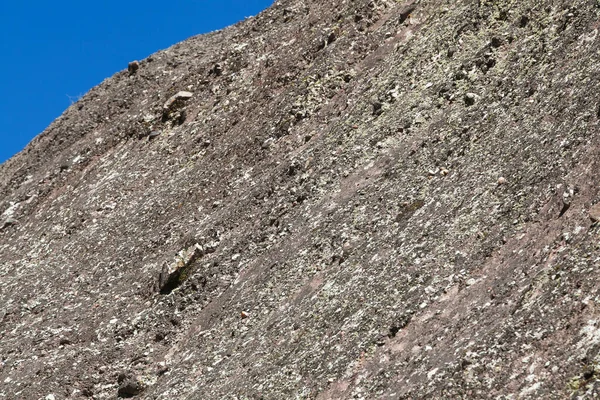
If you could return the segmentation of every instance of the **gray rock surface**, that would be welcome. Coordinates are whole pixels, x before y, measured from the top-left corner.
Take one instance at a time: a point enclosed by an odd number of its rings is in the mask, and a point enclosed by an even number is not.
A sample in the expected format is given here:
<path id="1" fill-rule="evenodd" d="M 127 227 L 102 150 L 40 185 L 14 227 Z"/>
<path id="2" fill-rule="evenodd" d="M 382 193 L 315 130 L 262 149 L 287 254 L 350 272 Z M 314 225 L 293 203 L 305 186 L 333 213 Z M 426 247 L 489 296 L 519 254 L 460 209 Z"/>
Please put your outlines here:
<path id="1" fill-rule="evenodd" d="M 113 399 L 123 395 L 143 399 L 591 399 L 600 388 L 600 227 L 592 215 L 600 202 L 600 113 L 599 6 L 596 0 L 483 1 L 282 0 L 258 16 L 218 32 L 192 38 L 140 61 L 135 73 L 124 70 L 93 89 L 55 121 L 22 152 L 0 166 L 0 221 L 18 220 L 0 232 L 0 399 Z M 161 293 L 160 281 L 176 275 L 164 266 L 179 266 L 185 278 Z M 164 108 L 166 102 L 184 90 L 195 95 Z M 162 132 L 151 141 L 148 132 Z M 189 258 L 196 245 L 203 250 Z"/>

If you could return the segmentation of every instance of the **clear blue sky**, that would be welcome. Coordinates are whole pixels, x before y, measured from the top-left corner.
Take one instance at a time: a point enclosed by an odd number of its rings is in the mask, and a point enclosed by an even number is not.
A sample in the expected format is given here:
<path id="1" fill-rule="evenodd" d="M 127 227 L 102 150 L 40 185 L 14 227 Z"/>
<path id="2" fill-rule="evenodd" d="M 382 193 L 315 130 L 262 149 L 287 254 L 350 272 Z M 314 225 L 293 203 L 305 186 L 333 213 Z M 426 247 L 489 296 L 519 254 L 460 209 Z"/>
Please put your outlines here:
<path id="1" fill-rule="evenodd" d="M 90 1 L 74 0 L 51 1 L 47 0 L 0 0 L 0 163 L 17 153 L 35 136 L 40 133 L 70 105 L 70 98 L 76 98 L 118 71 L 126 68 L 129 61 L 144 58 L 153 53 L 195 35 L 219 29 L 258 13 L 272 4 L 274 0 L 175 0 L 171 1 L 111 0 Z"/>

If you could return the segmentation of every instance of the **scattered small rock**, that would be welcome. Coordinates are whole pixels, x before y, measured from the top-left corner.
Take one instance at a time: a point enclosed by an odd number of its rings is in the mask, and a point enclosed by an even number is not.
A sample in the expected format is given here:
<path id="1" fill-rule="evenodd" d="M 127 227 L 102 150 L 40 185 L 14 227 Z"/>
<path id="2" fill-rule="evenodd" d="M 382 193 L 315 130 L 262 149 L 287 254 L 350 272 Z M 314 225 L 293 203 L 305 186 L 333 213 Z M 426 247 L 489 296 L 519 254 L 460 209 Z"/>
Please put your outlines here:
<path id="1" fill-rule="evenodd" d="M 244 311 L 242 311 L 240 315 L 242 319 L 250 318 L 249 317 L 249 313 L 248 313 Z"/>
<path id="2" fill-rule="evenodd" d="M 506 183 L 506 179 L 503 177 L 499 177 L 497 181 L 497 184 L 500 185 L 504 185 Z"/>

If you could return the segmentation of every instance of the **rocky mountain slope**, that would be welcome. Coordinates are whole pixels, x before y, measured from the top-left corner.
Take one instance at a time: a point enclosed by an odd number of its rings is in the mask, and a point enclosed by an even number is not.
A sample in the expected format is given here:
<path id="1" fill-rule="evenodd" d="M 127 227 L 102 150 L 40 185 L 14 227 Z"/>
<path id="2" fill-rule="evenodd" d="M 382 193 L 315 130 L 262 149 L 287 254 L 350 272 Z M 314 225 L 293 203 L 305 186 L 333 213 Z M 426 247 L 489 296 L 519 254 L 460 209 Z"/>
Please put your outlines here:
<path id="1" fill-rule="evenodd" d="M 0 166 L 0 399 L 404 399 L 579 399 L 600 397 L 600 98 L 600 4 L 595 0 L 425 0 L 410 2 L 388 0 L 281 0 L 258 16 L 218 32 L 192 38 L 156 54 L 104 81 L 71 107 L 21 153 Z"/>

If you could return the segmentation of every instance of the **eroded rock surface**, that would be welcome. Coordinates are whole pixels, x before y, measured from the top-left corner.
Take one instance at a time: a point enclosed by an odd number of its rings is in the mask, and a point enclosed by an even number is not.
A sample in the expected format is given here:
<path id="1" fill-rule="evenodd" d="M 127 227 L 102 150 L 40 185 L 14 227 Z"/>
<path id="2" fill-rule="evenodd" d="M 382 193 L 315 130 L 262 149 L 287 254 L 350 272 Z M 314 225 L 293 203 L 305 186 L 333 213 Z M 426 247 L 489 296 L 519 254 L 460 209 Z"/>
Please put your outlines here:
<path id="1" fill-rule="evenodd" d="M 485 1 L 393 0 L 320 1 L 282 0 L 258 16 L 221 31 L 192 38 L 139 62 L 133 74 L 126 70 L 104 81 L 71 107 L 21 153 L 0 166 L 0 399 L 110 399 L 129 396 L 141 399 L 484 399 L 538 399 L 591 398 L 600 391 L 600 224 L 595 216 L 600 202 L 600 88 L 599 3 L 594 0 Z M 186 277 L 164 290 L 164 265 L 180 265 Z M 172 97 L 185 92 L 193 94 L 166 107 Z M 198 249 L 192 261 L 180 261 Z"/>

